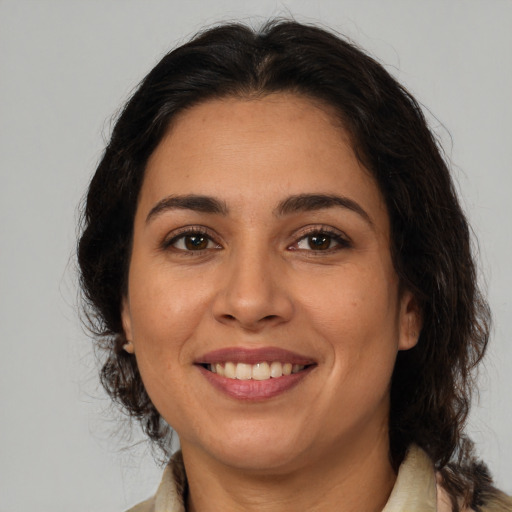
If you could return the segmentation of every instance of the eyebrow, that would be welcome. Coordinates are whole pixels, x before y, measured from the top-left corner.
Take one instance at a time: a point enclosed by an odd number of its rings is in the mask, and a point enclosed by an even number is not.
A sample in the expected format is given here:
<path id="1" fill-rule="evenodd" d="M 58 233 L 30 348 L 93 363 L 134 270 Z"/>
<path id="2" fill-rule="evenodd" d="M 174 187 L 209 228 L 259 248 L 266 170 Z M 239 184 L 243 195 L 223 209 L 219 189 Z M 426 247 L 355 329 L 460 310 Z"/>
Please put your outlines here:
<path id="1" fill-rule="evenodd" d="M 228 209 L 225 203 L 219 200 L 209 196 L 191 194 L 191 195 L 168 196 L 161 200 L 151 209 L 146 218 L 146 224 L 155 217 L 167 211 L 172 210 L 181 209 L 190 210 L 203 213 L 226 215 L 228 214 Z"/>
<path id="2" fill-rule="evenodd" d="M 313 211 L 337 207 L 345 208 L 356 213 L 361 217 L 372 227 L 374 226 L 373 222 L 368 214 L 358 203 L 351 199 L 343 196 L 326 194 L 300 194 L 291 196 L 281 202 L 274 211 L 274 215 L 282 216 L 300 212 Z"/>
<path id="3" fill-rule="evenodd" d="M 345 208 L 356 213 L 361 217 L 373 228 L 373 223 L 369 215 L 358 203 L 351 199 L 343 196 L 327 194 L 301 194 L 291 196 L 280 202 L 273 212 L 277 216 L 284 216 L 301 212 L 313 211 L 337 207 Z M 151 209 L 146 218 L 146 223 L 150 222 L 153 218 L 167 211 L 179 209 L 191 210 L 202 213 L 219 214 L 224 216 L 228 215 L 229 210 L 225 202 L 210 196 L 189 194 L 191 195 L 168 196 L 162 199 Z"/>

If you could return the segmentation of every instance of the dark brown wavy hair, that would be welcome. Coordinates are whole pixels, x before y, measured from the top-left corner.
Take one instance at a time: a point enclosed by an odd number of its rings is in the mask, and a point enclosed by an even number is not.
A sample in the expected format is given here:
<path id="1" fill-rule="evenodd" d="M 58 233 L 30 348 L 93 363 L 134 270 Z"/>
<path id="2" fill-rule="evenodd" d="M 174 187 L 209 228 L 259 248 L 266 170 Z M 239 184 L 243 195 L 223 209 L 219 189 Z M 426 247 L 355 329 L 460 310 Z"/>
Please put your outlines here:
<path id="1" fill-rule="evenodd" d="M 246 98 L 278 92 L 291 92 L 328 104 L 350 135 L 358 159 L 373 175 L 386 201 L 391 227 L 391 249 L 394 266 L 403 287 L 413 291 L 422 308 L 423 328 L 416 347 L 398 354 L 391 385 L 391 408 L 389 422 L 391 460 L 397 469 L 409 444 L 416 443 L 431 456 L 458 510 L 459 503 L 469 503 L 477 510 L 492 482 L 484 466 L 473 461 L 471 442 L 462 434 L 474 385 L 473 370 L 484 354 L 488 338 L 490 318 L 487 304 L 479 292 L 468 223 L 460 206 L 448 168 L 437 141 L 429 129 L 419 104 L 382 66 L 355 45 L 326 30 L 285 20 L 272 20 L 256 31 L 241 24 L 224 24 L 203 32 L 168 54 L 147 75 L 119 115 L 110 140 L 89 187 L 82 214 L 78 258 L 85 309 L 99 343 L 106 353 L 100 380 L 111 397 L 140 422 L 148 436 L 167 452 L 169 429 L 146 393 L 134 356 L 121 349 L 125 342 L 120 315 L 122 299 L 126 291 L 135 210 L 147 162 L 177 113 L 204 101 L 227 96 Z"/>

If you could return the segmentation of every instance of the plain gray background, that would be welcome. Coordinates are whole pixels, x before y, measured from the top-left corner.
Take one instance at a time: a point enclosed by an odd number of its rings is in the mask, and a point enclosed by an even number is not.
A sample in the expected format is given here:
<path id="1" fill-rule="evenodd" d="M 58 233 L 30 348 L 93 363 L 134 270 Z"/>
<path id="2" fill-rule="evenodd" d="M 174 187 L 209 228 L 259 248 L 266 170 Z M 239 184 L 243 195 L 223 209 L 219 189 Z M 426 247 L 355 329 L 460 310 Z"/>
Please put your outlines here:
<path id="1" fill-rule="evenodd" d="M 510 333 L 512 329 L 511 272 L 512 56 L 512 2 L 508 0 L 320 0 L 198 1 L 150 0 L 52 1 L 0 0 L 0 346 L 0 512 L 51 511 L 120 511 L 153 493 L 161 475 L 144 443 L 124 451 L 140 438 L 116 435 L 117 421 L 108 411 L 108 401 L 99 388 L 91 345 L 77 318 L 77 297 L 73 255 L 77 206 L 111 129 L 110 119 L 142 77 L 168 49 L 187 38 L 203 26 L 222 20 L 256 20 L 271 16 L 293 14 L 298 20 L 323 23 L 352 38 L 371 52 L 432 111 L 431 124 L 445 144 L 464 203 L 481 244 L 480 261 L 496 320 L 491 347 L 482 373 L 480 403 L 474 407 L 469 430 L 503 490 L 512 491 L 512 389 Z"/>

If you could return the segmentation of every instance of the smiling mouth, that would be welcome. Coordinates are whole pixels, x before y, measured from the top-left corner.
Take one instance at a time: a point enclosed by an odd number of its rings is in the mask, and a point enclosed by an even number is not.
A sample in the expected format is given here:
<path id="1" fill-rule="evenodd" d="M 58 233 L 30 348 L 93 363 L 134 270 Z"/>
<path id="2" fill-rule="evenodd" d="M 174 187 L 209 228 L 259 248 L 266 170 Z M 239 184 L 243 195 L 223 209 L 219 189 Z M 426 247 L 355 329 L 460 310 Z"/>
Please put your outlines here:
<path id="1" fill-rule="evenodd" d="M 309 356 L 300 354 L 277 347 L 267 346 L 256 348 L 237 347 L 233 346 L 211 351 L 198 357 L 194 363 L 211 385 L 215 388 L 231 398 L 248 402 L 254 402 L 258 403 L 278 396 L 290 390 L 304 381 L 311 372 L 318 366 L 318 362 Z"/>
<path id="2" fill-rule="evenodd" d="M 236 363 L 230 361 L 223 363 L 215 363 L 202 365 L 205 369 L 222 377 L 235 380 L 251 380 L 262 381 L 271 379 L 275 379 L 299 373 L 314 365 L 307 365 L 287 363 L 282 363 L 278 361 L 267 362 L 265 361 L 254 364 L 242 363 L 240 362 Z"/>

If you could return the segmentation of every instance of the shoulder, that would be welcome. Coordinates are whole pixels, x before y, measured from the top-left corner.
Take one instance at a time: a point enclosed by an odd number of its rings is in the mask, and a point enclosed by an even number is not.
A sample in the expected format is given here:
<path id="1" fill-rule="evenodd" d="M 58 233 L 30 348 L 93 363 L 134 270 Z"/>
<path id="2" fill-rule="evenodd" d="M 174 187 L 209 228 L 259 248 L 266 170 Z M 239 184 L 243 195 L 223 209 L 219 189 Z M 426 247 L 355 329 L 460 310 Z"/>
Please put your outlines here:
<path id="1" fill-rule="evenodd" d="M 177 451 L 172 457 L 169 463 L 164 470 L 161 482 L 155 495 L 151 498 L 131 508 L 127 512 L 185 512 L 184 502 L 187 488 L 186 476 L 181 451 Z"/>
<path id="2" fill-rule="evenodd" d="M 154 497 L 153 497 L 149 499 L 136 505 L 125 512 L 154 512 L 155 508 L 155 501 Z"/>
<path id="3" fill-rule="evenodd" d="M 464 507 L 460 507 L 460 512 L 512 512 L 512 498 L 494 487 L 489 485 L 479 491 L 472 508 Z M 437 474 L 437 512 L 453 512 L 452 503 L 448 491 L 443 487 L 441 475 Z"/>
<path id="4" fill-rule="evenodd" d="M 482 505 L 477 508 L 477 512 L 512 512 L 512 497 L 494 488 L 493 490 L 482 495 Z"/>
<path id="5" fill-rule="evenodd" d="M 394 489 L 383 512 L 410 512 L 414 511 L 443 512 L 512 512 L 512 498 L 495 488 L 485 466 L 481 463 L 477 468 L 480 472 L 477 478 L 469 480 L 465 474 L 460 474 L 452 468 L 448 474 L 442 470 L 436 472 L 433 462 L 426 452 L 418 446 L 413 444 L 409 448 L 399 469 Z M 463 482 L 471 492 L 465 493 L 463 487 L 456 487 L 454 483 L 459 484 Z M 463 495 L 467 495 L 471 505 L 463 505 Z M 458 503 L 454 503 L 452 496 L 459 496 Z"/>

